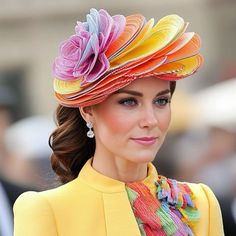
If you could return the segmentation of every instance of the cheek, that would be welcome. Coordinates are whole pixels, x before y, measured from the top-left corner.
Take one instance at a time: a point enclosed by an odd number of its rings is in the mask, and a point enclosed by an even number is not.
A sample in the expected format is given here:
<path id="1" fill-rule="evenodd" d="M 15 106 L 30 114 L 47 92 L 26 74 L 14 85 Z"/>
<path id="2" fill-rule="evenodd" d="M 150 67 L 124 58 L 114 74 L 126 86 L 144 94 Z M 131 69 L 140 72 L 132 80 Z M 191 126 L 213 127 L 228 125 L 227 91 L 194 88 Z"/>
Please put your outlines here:
<path id="1" fill-rule="evenodd" d="M 96 123 L 100 125 L 97 128 L 97 129 L 101 136 L 102 135 L 107 135 L 111 134 L 112 136 L 116 136 L 120 134 L 124 135 L 131 130 L 135 121 L 134 122 L 131 115 L 127 116 L 127 114 L 123 112 L 119 112 L 118 110 L 107 110 L 103 112 L 99 112 L 99 117 L 97 117 L 96 121 Z"/>
<path id="2" fill-rule="evenodd" d="M 171 118 L 171 110 L 169 109 L 167 109 L 160 115 L 159 120 L 159 127 L 163 133 L 167 132 L 168 129 L 170 124 Z"/>

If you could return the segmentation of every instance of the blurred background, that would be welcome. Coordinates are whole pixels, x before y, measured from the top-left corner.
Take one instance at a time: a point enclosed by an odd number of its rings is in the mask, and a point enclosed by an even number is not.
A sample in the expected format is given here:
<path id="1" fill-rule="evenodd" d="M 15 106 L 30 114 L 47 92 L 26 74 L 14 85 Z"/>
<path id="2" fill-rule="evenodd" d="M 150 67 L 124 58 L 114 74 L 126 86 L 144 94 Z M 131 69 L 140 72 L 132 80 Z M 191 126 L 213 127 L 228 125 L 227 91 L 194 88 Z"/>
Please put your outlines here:
<path id="1" fill-rule="evenodd" d="M 202 37 L 202 47 L 201 51 L 205 59 L 205 63 L 201 70 L 191 77 L 177 83 L 177 88 L 172 101 L 173 119 L 166 142 L 158 154 L 154 163 L 157 167 L 159 173 L 180 180 L 205 183 L 210 186 L 217 196 L 222 208 L 226 235 L 236 235 L 236 111 L 236 10 L 236 0 L 147 0 L 143 1 L 133 0 L 106 1 L 78 0 L 37 1 L 33 0 L 0 0 L 0 169 L 0 203 L 3 198 L 1 194 L 1 188 L 6 190 L 4 199 L 9 202 L 9 210 L 16 197 L 23 191 L 32 189 L 43 190 L 59 185 L 50 168 L 50 156 L 51 152 L 48 146 L 48 137 L 55 127 L 53 120 L 53 115 L 57 105 L 53 95 L 52 83 L 53 79 L 51 69 L 52 63 L 58 52 L 58 44 L 73 34 L 76 21 L 85 21 L 85 17 L 91 7 L 98 9 L 105 8 L 111 15 L 118 14 L 128 15 L 141 12 L 148 19 L 154 17 L 156 21 L 167 14 L 178 14 L 190 23 L 188 30 L 197 32 Z M 0 227 L 4 225 L 1 212 Z M 11 222 L 11 212 L 7 223 Z M 4 236 L 12 235 L 5 232 Z M 7 199 L 14 192 L 14 196 Z"/>

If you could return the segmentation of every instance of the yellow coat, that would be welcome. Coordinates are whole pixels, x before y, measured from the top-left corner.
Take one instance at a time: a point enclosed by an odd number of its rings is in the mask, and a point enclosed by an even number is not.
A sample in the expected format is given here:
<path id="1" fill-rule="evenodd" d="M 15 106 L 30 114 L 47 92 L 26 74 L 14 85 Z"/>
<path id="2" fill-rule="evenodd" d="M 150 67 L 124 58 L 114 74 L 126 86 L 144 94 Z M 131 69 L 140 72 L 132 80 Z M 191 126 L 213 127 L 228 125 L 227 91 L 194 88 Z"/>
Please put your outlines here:
<path id="1" fill-rule="evenodd" d="M 17 200 L 14 206 L 14 213 L 15 217 L 14 222 L 14 236 L 110 236 L 141 236 L 137 223 L 127 196 L 124 183 L 105 176 L 95 171 L 91 166 L 91 160 L 89 160 L 82 169 L 78 177 L 74 180 L 64 185 L 54 189 L 42 192 L 27 192 L 21 195 Z M 200 212 L 201 217 L 194 230 L 197 236 L 220 236 L 224 235 L 223 230 L 221 213 L 219 205 L 213 193 L 206 185 L 200 184 L 188 184 L 196 197 L 196 205 Z M 147 180 L 151 175 L 157 178 L 157 174 L 154 166 L 149 163 L 149 172 Z"/>

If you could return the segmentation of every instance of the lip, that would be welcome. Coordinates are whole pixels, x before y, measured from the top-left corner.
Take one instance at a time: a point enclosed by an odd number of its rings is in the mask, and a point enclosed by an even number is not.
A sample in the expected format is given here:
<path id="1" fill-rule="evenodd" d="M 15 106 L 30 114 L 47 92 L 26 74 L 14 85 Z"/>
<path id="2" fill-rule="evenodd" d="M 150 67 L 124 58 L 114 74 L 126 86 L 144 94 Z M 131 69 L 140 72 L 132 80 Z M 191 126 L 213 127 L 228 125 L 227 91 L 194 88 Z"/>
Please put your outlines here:
<path id="1" fill-rule="evenodd" d="M 151 145 L 155 143 L 157 139 L 157 137 L 142 137 L 138 138 L 131 138 L 131 140 L 132 140 L 139 144 L 147 145 Z"/>

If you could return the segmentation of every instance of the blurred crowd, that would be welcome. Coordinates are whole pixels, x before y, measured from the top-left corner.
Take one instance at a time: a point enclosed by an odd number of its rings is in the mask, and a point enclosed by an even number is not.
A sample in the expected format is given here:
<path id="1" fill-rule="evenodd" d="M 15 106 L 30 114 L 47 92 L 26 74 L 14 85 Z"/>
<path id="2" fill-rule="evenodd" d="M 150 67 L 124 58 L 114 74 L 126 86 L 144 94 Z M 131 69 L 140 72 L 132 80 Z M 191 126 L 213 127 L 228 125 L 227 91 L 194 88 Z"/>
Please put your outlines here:
<path id="1" fill-rule="evenodd" d="M 157 156 L 154 162 L 159 173 L 178 180 L 199 183 L 205 183 L 213 190 L 217 197 L 221 206 L 226 236 L 236 235 L 236 123 L 236 99 L 235 95 L 236 87 L 236 79 L 231 79 L 226 81 L 222 82 L 191 95 L 178 89 L 174 95 L 171 103 L 172 109 L 173 119 L 166 141 Z M 48 145 L 48 139 L 55 126 L 52 116 L 37 116 L 27 117 L 12 123 L 11 109 L 17 100 L 9 89 L 0 86 L 0 207 L 1 211 L 0 224 L 0 235 L 7 236 L 12 235 L 13 220 L 12 219 L 12 207 L 15 200 L 22 192 L 32 190 L 45 190 L 59 185 L 50 167 L 50 159 L 51 151 Z"/>
<path id="2" fill-rule="evenodd" d="M 53 117 L 41 116 L 34 116 L 25 118 L 13 123 L 11 110 L 16 104 L 18 100 L 14 97 L 14 93 L 8 88 L 2 86 L 0 89 L 0 236 L 13 236 L 13 213 L 12 211 L 13 205 L 17 197 L 23 192 L 33 190 L 45 190 L 58 185 L 58 183 L 50 167 L 50 159 L 51 151 L 48 145 L 48 140 L 49 136 L 55 127 L 53 120 Z"/>

